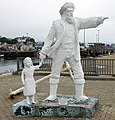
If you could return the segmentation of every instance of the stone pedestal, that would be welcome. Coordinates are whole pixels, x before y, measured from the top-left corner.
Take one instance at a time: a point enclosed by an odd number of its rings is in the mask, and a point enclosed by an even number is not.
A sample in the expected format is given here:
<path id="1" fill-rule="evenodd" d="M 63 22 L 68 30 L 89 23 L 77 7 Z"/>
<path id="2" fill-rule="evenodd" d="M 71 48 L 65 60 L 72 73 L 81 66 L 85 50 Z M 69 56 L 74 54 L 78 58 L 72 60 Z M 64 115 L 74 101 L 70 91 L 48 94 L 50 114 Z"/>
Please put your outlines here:
<path id="1" fill-rule="evenodd" d="M 36 104 L 32 104 L 30 105 L 26 104 L 25 100 L 24 100 L 13 105 L 13 116 L 18 117 L 28 117 L 32 116 L 45 117 L 78 117 L 89 118 L 93 117 L 93 116 L 97 109 L 99 104 L 99 100 L 95 98 L 89 97 L 89 99 L 87 101 L 83 102 L 79 102 L 73 97 L 75 96 L 58 96 L 58 98 L 54 101 L 44 101 L 44 98 L 36 98 L 36 102 L 37 102 Z"/>

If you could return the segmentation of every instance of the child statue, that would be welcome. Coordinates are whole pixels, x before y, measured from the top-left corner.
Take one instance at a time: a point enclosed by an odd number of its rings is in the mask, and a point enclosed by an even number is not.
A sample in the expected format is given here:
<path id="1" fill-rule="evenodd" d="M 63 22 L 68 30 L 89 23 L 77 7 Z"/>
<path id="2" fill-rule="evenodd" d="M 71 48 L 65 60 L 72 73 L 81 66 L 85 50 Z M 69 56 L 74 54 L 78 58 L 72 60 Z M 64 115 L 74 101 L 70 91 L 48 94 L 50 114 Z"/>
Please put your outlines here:
<path id="1" fill-rule="evenodd" d="M 28 104 L 32 103 L 30 101 L 30 97 L 32 96 L 32 102 L 34 105 L 36 103 L 35 100 L 36 89 L 35 82 L 33 75 L 34 75 L 34 71 L 35 69 L 39 69 L 40 65 L 38 65 L 34 66 L 30 57 L 26 57 L 23 62 L 24 64 L 24 69 L 22 71 L 21 77 L 23 85 L 24 85 L 24 88 L 23 93 L 25 97 L 26 95 L 26 103 Z"/>

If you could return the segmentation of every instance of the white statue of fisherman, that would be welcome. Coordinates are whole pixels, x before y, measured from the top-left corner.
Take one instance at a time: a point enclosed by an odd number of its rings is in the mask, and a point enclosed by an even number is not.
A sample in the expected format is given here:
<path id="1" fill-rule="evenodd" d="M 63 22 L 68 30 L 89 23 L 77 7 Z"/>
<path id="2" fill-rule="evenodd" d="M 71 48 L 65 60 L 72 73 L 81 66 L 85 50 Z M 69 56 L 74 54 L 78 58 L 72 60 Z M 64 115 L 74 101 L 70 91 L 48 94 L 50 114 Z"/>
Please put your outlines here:
<path id="1" fill-rule="evenodd" d="M 34 66 L 30 57 L 26 57 L 23 62 L 24 62 L 24 69 L 22 71 L 21 77 L 23 85 L 24 85 L 24 89 L 23 92 L 24 96 L 26 96 L 26 102 L 27 104 L 31 104 L 30 99 L 31 95 L 32 97 L 32 101 L 33 105 L 35 102 L 36 104 L 35 99 L 36 90 L 35 85 L 35 81 L 33 75 L 34 75 L 34 71 L 35 69 L 39 69 L 40 66 L 38 65 Z"/>
<path id="2" fill-rule="evenodd" d="M 67 1 L 61 8 L 59 12 L 62 18 L 53 22 L 46 40 L 44 45 L 41 51 L 40 56 L 41 60 L 45 59 L 46 55 L 53 59 L 53 61 L 51 75 L 49 82 L 50 84 L 50 94 L 46 99 L 46 100 L 50 100 L 52 101 L 56 99 L 57 89 L 59 81 L 60 76 L 60 72 L 64 62 L 65 61 L 69 62 L 73 71 L 74 76 L 75 90 L 75 98 L 80 101 L 84 101 L 88 99 L 88 97 L 83 95 L 84 89 L 84 85 L 85 81 L 80 59 L 81 59 L 80 54 L 80 49 L 78 35 L 79 35 L 79 31 L 83 29 L 94 28 L 95 28 L 99 25 L 102 24 L 105 19 L 108 19 L 108 17 L 95 17 L 83 18 L 73 17 L 73 12 L 75 8 L 74 4 L 70 2 L 68 3 Z"/>

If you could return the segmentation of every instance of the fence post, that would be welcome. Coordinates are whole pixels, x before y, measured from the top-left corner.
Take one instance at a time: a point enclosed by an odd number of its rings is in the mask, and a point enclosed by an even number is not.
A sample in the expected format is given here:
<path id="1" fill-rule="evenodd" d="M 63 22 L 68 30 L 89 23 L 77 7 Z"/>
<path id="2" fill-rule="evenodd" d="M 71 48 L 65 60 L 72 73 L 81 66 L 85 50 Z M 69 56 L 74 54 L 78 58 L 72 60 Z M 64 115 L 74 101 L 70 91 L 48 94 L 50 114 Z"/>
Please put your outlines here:
<path id="1" fill-rule="evenodd" d="M 19 71 L 19 57 L 17 57 L 17 71 Z"/>
<path id="2" fill-rule="evenodd" d="M 115 59 L 113 59 L 112 62 L 112 76 L 115 76 Z"/>

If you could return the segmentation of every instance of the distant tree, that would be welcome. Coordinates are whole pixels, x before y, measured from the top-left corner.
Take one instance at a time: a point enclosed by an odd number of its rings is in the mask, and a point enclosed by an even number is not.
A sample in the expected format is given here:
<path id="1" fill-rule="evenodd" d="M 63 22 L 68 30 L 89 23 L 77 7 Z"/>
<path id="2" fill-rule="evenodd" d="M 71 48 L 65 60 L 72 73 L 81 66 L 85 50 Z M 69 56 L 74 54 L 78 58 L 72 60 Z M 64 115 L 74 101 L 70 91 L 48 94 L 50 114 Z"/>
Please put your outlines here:
<path id="1" fill-rule="evenodd" d="M 0 37 L 0 41 L 3 45 L 3 43 L 11 44 L 15 44 L 19 41 L 18 40 L 17 38 L 11 39 L 4 37 Z M 28 42 L 32 42 L 34 46 L 35 40 L 35 39 L 30 37 L 26 37 L 26 44 Z M 24 35 L 22 38 L 23 39 L 25 39 Z"/>
<path id="2" fill-rule="evenodd" d="M 18 40 L 17 42 L 17 39 L 12 39 L 8 41 L 8 44 L 17 44 Z"/>
<path id="3" fill-rule="evenodd" d="M 1 43 L 4 44 L 2 43 L 12 44 L 16 44 L 17 42 L 17 40 L 15 39 L 10 39 L 5 37 L 1 37 L 0 40 Z"/>
<path id="4" fill-rule="evenodd" d="M 35 43 L 35 39 L 30 37 L 27 37 L 26 40 L 26 42 L 32 42 L 34 44 Z"/>
<path id="5" fill-rule="evenodd" d="M 8 43 L 9 39 L 5 37 L 1 37 L 0 40 L 1 43 Z"/>

